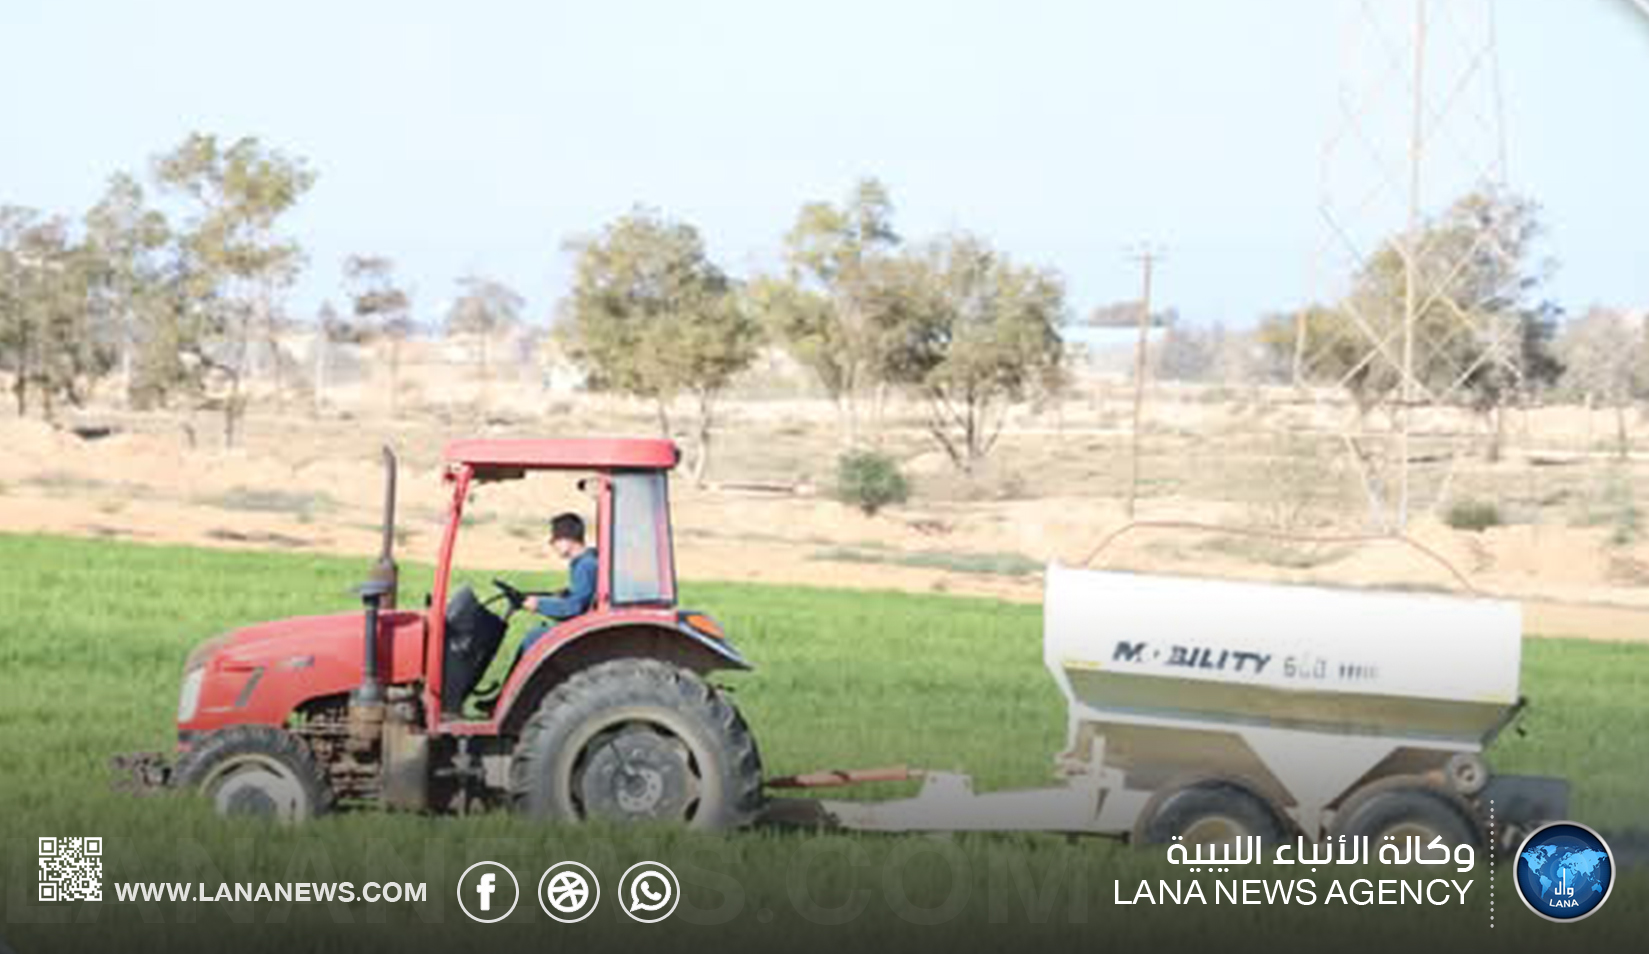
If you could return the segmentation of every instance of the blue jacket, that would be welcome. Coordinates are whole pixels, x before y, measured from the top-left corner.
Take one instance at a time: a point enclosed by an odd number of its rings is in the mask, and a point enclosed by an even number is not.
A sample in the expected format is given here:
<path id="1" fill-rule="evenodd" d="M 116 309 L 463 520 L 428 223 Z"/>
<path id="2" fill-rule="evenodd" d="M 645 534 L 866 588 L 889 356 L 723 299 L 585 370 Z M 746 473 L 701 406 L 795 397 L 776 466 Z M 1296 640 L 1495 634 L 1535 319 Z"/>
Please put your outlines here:
<path id="1" fill-rule="evenodd" d="M 597 586 L 598 570 L 597 550 L 588 547 L 571 561 L 569 569 L 569 586 L 566 596 L 541 596 L 536 598 L 535 610 L 541 615 L 557 619 L 568 619 L 582 614 L 588 611 L 593 602 Z"/>

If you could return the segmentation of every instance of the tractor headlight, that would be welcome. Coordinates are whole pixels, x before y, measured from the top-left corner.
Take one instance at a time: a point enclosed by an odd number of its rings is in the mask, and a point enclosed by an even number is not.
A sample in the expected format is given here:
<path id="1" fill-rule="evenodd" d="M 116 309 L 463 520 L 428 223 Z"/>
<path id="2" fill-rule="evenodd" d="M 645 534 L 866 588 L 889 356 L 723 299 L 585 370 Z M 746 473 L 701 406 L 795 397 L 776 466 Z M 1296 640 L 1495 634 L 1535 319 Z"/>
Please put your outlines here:
<path id="1" fill-rule="evenodd" d="M 197 667 L 188 671 L 184 676 L 180 693 L 177 720 L 180 725 L 191 720 L 196 712 L 204 680 L 205 667 Z"/>

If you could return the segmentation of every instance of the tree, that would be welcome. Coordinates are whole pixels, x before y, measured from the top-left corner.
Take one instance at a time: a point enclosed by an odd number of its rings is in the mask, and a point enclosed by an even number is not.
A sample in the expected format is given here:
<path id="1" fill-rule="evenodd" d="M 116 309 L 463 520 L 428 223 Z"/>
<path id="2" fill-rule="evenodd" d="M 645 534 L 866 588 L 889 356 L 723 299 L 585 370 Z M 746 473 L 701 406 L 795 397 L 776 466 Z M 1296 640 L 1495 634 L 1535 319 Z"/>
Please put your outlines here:
<path id="1" fill-rule="evenodd" d="M 561 333 L 570 357 L 583 368 L 591 386 L 654 401 L 663 434 L 670 435 L 669 407 L 671 400 L 683 391 L 694 396 L 698 413 L 697 450 L 692 476 L 702 485 L 709 467 L 716 401 L 734 377 L 752 363 L 760 333 L 747 304 L 722 270 L 709 259 L 701 237 L 691 225 L 662 218 L 659 213 L 638 209 L 609 224 L 597 238 L 571 243 L 577 255 L 573 289 L 566 302 Z"/>
<path id="2" fill-rule="evenodd" d="M 1490 435 L 1484 451 L 1488 461 L 1499 460 L 1504 439 L 1505 407 L 1557 381 L 1563 368 L 1550 348 L 1562 310 L 1539 294 L 1552 263 L 1532 260 L 1536 243 L 1544 231 L 1537 205 L 1526 198 L 1494 190 L 1472 192 L 1454 204 L 1431 233 L 1422 251 L 1431 263 L 1422 287 L 1465 319 L 1472 330 L 1463 346 L 1433 343 L 1433 352 L 1461 348 L 1453 360 L 1464 367 L 1453 383 L 1465 392 L 1469 406 L 1488 420 Z M 1447 263 L 1453 263 L 1452 276 L 1440 270 Z"/>
<path id="3" fill-rule="evenodd" d="M 206 394 L 213 367 L 203 358 L 204 346 L 216 334 L 215 293 L 191 271 L 191 262 L 176 251 L 164 261 L 148 294 L 138 300 L 137 329 L 132 378 L 127 390 L 133 408 L 167 407 L 174 397 L 185 396 L 198 400 Z M 193 429 L 187 429 L 193 442 Z"/>
<path id="4" fill-rule="evenodd" d="M 315 363 L 312 376 L 313 412 L 317 417 L 323 412 L 330 367 L 330 351 L 333 344 L 359 339 L 359 330 L 355 324 L 345 319 L 337 310 L 331 301 L 327 300 L 322 303 L 313 321 L 313 359 Z"/>
<path id="5" fill-rule="evenodd" d="M 1016 265 L 976 237 L 961 235 L 941 239 L 921 250 L 886 261 L 878 267 L 868 312 L 878 332 L 880 361 L 874 373 L 921 396 L 928 408 L 928 430 L 958 468 L 969 474 L 997 443 L 1009 406 L 1056 376 L 1063 352 L 1059 331 L 1067 314 L 1061 278 L 1049 271 Z"/>
<path id="6" fill-rule="evenodd" d="M 180 235 L 179 250 L 185 261 L 181 273 L 190 284 L 200 320 L 189 324 L 192 340 L 180 343 L 192 350 L 195 359 L 223 381 L 227 394 L 221 399 L 225 446 L 232 446 L 245 409 L 244 382 L 250 345 L 255 334 L 271 340 L 278 317 L 279 294 L 294 280 L 303 260 L 298 244 L 280 238 L 275 229 L 282 215 L 294 206 L 315 181 L 315 175 L 301 162 L 246 136 L 224 147 L 215 136 L 195 133 L 155 162 L 155 175 L 162 187 L 190 203 L 186 229 Z"/>
<path id="7" fill-rule="evenodd" d="M 1290 367 L 1300 337 L 1310 342 L 1311 359 L 1303 368 L 1303 377 L 1335 384 L 1343 388 L 1354 403 L 1360 421 L 1395 386 L 1397 370 L 1381 361 L 1371 350 L 1372 344 L 1354 319 L 1339 307 L 1313 303 L 1293 313 L 1272 313 L 1262 319 L 1256 336 L 1276 368 Z"/>
<path id="8" fill-rule="evenodd" d="M 1223 324 L 1217 323 L 1209 327 L 1199 328 L 1176 320 L 1167 326 L 1165 339 L 1157 354 L 1155 374 L 1162 379 L 1196 382 L 1204 382 L 1215 378 L 1220 370 L 1218 365 L 1227 345 L 1228 334 Z"/>
<path id="9" fill-rule="evenodd" d="M 1626 412 L 1636 402 L 1649 397 L 1649 319 L 1614 309 L 1593 307 L 1584 316 L 1565 325 L 1555 345 L 1565 368 L 1560 384 L 1563 391 L 1592 405 L 1599 401 L 1615 411 L 1617 455 L 1624 461 L 1630 454 L 1630 443 Z"/>
<path id="10" fill-rule="evenodd" d="M 392 418 L 398 415 L 400 385 L 399 381 L 401 349 L 414 330 L 410 316 L 411 302 L 409 293 L 395 282 L 393 260 L 385 256 L 367 255 L 354 255 L 346 259 L 343 268 L 357 334 L 364 340 L 387 341 L 389 349 L 389 411 Z"/>
<path id="11" fill-rule="evenodd" d="M 839 410 L 846 442 L 852 446 L 858 440 L 858 397 L 879 357 L 875 349 L 878 338 L 866 317 L 875 266 L 895 249 L 900 241 L 891 224 L 893 206 L 887 189 L 877 179 L 860 179 L 842 206 L 816 201 L 803 206 L 785 238 L 787 277 L 763 280 L 753 290 L 752 301 L 764 315 L 769 329 L 798 362 L 811 370 Z"/>
<path id="12" fill-rule="evenodd" d="M 85 214 L 86 240 L 93 270 L 92 304 L 107 316 L 107 321 L 116 329 L 121 379 L 127 405 L 131 405 L 134 382 L 134 357 L 139 344 L 140 320 L 148 312 L 160 281 L 162 266 L 157 257 L 170 241 L 170 229 L 163 214 L 146 206 L 144 190 L 136 179 L 122 172 L 112 176 L 101 199 Z"/>
<path id="13" fill-rule="evenodd" d="M 1416 397 L 1437 402 L 1462 401 L 1493 420 L 1494 432 L 1488 450 L 1491 457 L 1498 454 L 1504 404 L 1534 387 L 1554 379 L 1559 368 L 1547 349 L 1556 308 L 1537 296 L 1549 266 L 1532 258 L 1542 229 L 1537 205 L 1523 198 L 1493 189 L 1467 194 L 1414 234 L 1389 238 L 1366 260 L 1346 298 L 1328 307 L 1312 306 L 1299 313 L 1292 324 L 1272 322 L 1261 337 L 1278 358 L 1302 346 L 1302 376 L 1345 386 L 1363 415 L 1372 407 L 1395 399 L 1404 391 L 1402 350 L 1409 307 L 1410 262 L 1413 280 L 1412 368 Z"/>
<path id="14" fill-rule="evenodd" d="M 780 343 L 796 362 L 812 373 L 840 413 L 858 366 L 849 367 L 844 345 L 837 333 L 836 306 L 827 294 L 805 286 L 792 278 L 763 275 L 751 281 L 745 290 L 748 301 L 772 339 Z"/>
<path id="15" fill-rule="evenodd" d="M 1465 384 L 1470 406 L 1487 420 L 1490 434 L 1485 450 L 1485 458 L 1492 463 L 1500 459 L 1504 442 L 1506 408 L 1529 395 L 1537 393 L 1559 380 L 1564 368 L 1552 346 L 1562 311 L 1554 302 L 1542 301 L 1490 319 L 1502 326 L 1491 346 L 1493 353 L 1484 357 L 1468 375 Z"/>
<path id="16" fill-rule="evenodd" d="M 34 227 L 38 214 L 35 210 L 16 206 L 0 206 L 0 365 L 12 378 L 11 385 L 18 415 L 26 414 L 30 370 L 34 351 L 28 283 L 31 277 L 31 269 L 24 264 L 22 249 L 24 235 Z"/>
<path id="17" fill-rule="evenodd" d="M 480 372 L 484 384 L 490 382 L 489 355 L 491 340 L 498 334 L 519 324 L 526 299 L 501 281 L 471 274 L 459 280 L 462 295 L 453 302 L 446 317 L 447 334 L 469 334 L 477 337 Z"/>
<path id="18" fill-rule="evenodd" d="M 52 418 L 58 401 L 81 405 L 92 384 L 113 366 L 115 334 L 100 323 L 102 312 L 89 307 L 94 270 L 88 247 L 72 241 L 67 222 L 60 218 L 41 219 L 32 210 L 0 208 L 0 365 L 11 374 L 14 403 L 20 417 L 28 412 L 30 393 L 37 394 L 45 417 Z"/>

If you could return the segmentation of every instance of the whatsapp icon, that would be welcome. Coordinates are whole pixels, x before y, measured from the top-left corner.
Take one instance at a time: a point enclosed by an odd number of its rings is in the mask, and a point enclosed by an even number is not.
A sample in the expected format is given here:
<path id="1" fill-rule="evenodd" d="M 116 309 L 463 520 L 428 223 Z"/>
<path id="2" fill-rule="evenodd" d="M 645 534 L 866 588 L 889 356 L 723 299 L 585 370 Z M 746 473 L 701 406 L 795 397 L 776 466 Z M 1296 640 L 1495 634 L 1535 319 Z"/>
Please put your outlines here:
<path id="1" fill-rule="evenodd" d="M 619 887 L 622 909 L 632 919 L 642 923 L 656 923 L 670 916 L 679 901 L 680 889 L 679 882 L 672 870 L 667 866 L 655 861 L 641 861 L 628 868 L 620 878 Z"/>

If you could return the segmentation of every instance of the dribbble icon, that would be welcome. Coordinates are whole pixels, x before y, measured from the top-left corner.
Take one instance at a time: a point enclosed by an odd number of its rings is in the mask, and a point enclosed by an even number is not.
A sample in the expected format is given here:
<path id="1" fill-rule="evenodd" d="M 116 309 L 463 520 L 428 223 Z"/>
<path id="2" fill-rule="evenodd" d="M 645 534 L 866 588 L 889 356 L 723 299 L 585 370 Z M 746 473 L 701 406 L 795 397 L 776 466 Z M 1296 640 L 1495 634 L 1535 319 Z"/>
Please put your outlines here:
<path id="1" fill-rule="evenodd" d="M 623 909 L 628 916 L 641 923 L 655 923 L 671 916 L 678 902 L 680 891 L 679 882 L 671 869 L 659 862 L 643 861 L 629 867 L 620 879 L 620 889 Z"/>

